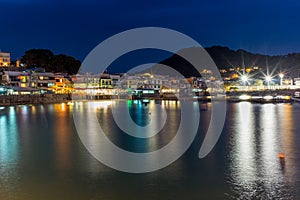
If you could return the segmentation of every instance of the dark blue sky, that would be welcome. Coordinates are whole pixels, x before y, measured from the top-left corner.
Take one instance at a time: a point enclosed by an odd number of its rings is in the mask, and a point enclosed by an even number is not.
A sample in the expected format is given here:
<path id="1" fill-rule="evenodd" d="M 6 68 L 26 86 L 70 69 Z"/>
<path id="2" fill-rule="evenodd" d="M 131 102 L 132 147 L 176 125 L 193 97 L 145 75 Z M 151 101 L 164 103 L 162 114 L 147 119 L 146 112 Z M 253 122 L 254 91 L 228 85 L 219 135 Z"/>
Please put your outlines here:
<path id="1" fill-rule="evenodd" d="M 195 39 L 203 46 L 221 45 L 236 49 L 242 48 L 254 52 L 270 54 L 284 54 L 292 52 L 300 52 L 300 2 L 296 0 L 274 0 L 270 1 L 254 0 L 211 0 L 203 1 L 199 0 L 185 1 L 170 0 L 134 1 L 108 0 L 86 0 L 82 1 L 70 0 L 0 0 L 1 17 L 0 40 L 0 50 L 5 51 L 11 51 L 13 59 L 22 56 L 25 51 L 32 48 L 46 48 L 52 50 L 55 54 L 64 53 L 82 60 L 94 47 L 109 36 L 128 29 L 147 26 L 156 26 L 170 28 L 184 33 Z"/>

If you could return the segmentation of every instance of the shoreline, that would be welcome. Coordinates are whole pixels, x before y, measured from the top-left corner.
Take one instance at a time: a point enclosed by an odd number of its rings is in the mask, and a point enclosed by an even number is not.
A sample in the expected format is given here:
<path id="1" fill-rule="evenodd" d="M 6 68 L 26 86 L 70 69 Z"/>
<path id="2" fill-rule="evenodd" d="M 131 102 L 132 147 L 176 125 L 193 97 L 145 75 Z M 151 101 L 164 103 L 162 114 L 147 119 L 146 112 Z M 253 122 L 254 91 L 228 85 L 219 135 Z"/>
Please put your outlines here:
<path id="1" fill-rule="evenodd" d="M 69 94 L 27 94 L 25 95 L 1 95 L 0 98 L 0 106 L 8 106 L 23 105 L 27 105 L 31 104 L 36 105 L 48 104 L 55 103 L 64 103 L 69 101 L 72 100 Z"/>
<path id="2" fill-rule="evenodd" d="M 112 98 L 90 99 L 75 99 L 77 98 L 72 99 L 72 95 L 68 94 L 38 94 L 32 95 L 0 95 L 0 106 L 4 106 L 4 107 L 8 106 L 27 105 L 31 105 L 29 104 L 36 105 L 50 104 L 59 103 L 65 103 L 73 101 L 103 101 L 121 99 L 125 100 L 122 98 Z M 226 102 L 229 103 L 248 102 L 256 104 L 260 104 L 271 103 L 275 104 L 280 103 L 291 103 L 298 102 L 292 99 L 294 98 L 284 99 L 275 99 L 277 98 L 267 100 L 262 98 L 258 99 L 240 99 L 236 96 L 226 96 Z M 124 99 L 127 100 L 137 100 L 144 101 L 142 100 L 167 101 L 181 101 L 174 98 L 138 98 L 136 99 Z M 219 99 L 217 97 L 211 98 L 204 97 L 196 99 L 183 99 L 181 100 L 193 101 L 197 101 L 200 103 L 209 103 L 213 98 L 216 103 Z"/>

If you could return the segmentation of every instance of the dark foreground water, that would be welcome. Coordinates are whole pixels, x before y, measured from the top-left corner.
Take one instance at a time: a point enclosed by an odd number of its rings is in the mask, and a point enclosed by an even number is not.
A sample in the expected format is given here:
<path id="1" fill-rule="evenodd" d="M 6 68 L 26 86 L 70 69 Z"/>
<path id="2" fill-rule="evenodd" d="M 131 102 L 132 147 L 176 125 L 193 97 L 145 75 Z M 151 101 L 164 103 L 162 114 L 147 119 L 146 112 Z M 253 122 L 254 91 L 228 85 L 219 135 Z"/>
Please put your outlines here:
<path id="1" fill-rule="evenodd" d="M 181 158 L 169 166 L 156 172 L 141 174 L 132 174 L 116 171 L 105 166 L 91 156 L 80 141 L 75 128 L 72 111 L 77 104 L 61 104 L 30 106 L 15 106 L 0 108 L 0 200 L 18 199 L 22 200 L 75 199 L 101 199 L 105 200 L 116 199 L 280 199 L 300 199 L 300 104 L 252 104 L 245 102 L 228 104 L 227 117 L 222 135 L 212 152 L 202 160 L 197 157 L 210 117 L 210 106 L 207 111 L 201 111 L 201 120 L 198 134 L 193 144 Z M 110 139 L 117 145 L 130 151 L 141 152 L 153 151 L 168 143 L 174 136 L 180 120 L 180 105 L 173 102 L 161 102 L 168 114 L 168 120 L 161 133 L 148 140 L 142 139 L 135 139 L 121 132 L 112 122 L 109 102 L 100 102 L 96 111 L 100 123 Z M 132 116 L 139 125 L 146 124 L 149 119 L 148 109 L 154 102 L 147 106 L 129 102 Z M 285 162 L 280 161 L 278 157 L 279 152 L 285 152 Z"/>

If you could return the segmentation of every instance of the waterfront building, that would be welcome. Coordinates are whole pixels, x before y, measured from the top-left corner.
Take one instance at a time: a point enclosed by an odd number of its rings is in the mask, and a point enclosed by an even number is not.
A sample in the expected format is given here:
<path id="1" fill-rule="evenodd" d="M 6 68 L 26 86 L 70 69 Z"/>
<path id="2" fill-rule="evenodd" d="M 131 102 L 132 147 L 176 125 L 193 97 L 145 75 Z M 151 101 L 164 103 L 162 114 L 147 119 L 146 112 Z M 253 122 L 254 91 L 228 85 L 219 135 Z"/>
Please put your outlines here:
<path id="1" fill-rule="evenodd" d="M 31 87 L 32 88 L 42 89 L 46 90 L 49 89 L 55 85 L 55 75 L 52 73 L 45 72 L 23 71 L 22 72 L 18 71 L 2 71 L 0 74 L 0 79 L 3 85 L 8 86 L 15 86 L 25 88 Z"/>
<path id="2" fill-rule="evenodd" d="M 193 77 L 191 77 L 187 79 L 188 83 L 191 85 L 192 91 L 197 96 L 202 96 L 204 95 L 207 88 L 207 87 L 203 78 Z"/>
<path id="3" fill-rule="evenodd" d="M 118 83 L 121 77 L 121 75 L 119 74 L 112 74 L 114 75 L 110 75 L 112 87 L 114 88 L 118 87 Z"/>
<path id="4" fill-rule="evenodd" d="M 109 74 L 101 74 L 100 78 L 100 82 L 99 84 L 100 88 L 104 88 L 111 89 L 113 88 L 112 84 L 112 80 Z"/>
<path id="5" fill-rule="evenodd" d="M 294 84 L 298 86 L 300 86 L 300 78 L 294 78 Z"/>
<path id="6" fill-rule="evenodd" d="M 55 86 L 56 81 L 55 79 L 55 75 L 52 73 L 43 72 L 45 73 L 40 72 L 38 73 L 33 73 L 31 74 L 30 83 L 30 87 L 36 88 L 43 89 L 47 90 L 52 87 Z"/>
<path id="7" fill-rule="evenodd" d="M 100 87 L 100 80 L 101 74 L 97 74 L 93 75 L 89 74 L 87 77 L 87 79 L 85 79 L 87 82 L 87 88 L 90 89 L 99 89 Z"/>
<path id="8" fill-rule="evenodd" d="M 6 67 L 10 66 L 11 62 L 10 53 L 8 52 L 1 52 L 0 50 L 0 67 Z"/>
<path id="9" fill-rule="evenodd" d="M 73 88 L 72 82 L 67 78 L 64 78 L 66 77 L 59 75 L 58 77 L 56 74 L 55 79 L 55 84 L 52 88 L 53 92 L 57 94 L 67 94 L 72 92 Z"/>
<path id="10" fill-rule="evenodd" d="M 73 85 L 74 88 L 77 89 L 84 89 L 88 87 L 88 82 L 89 78 L 88 74 L 79 74 L 72 76 L 72 78 L 71 79 L 74 84 Z"/>
<path id="11" fill-rule="evenodd" d="M 24 87 L 29 87 L 30 79 L 30 75 L 28 72 L 10 71 L 2 71 L 0 74 L 0 79 L 3 84 L 7 86 L 16 86 L 26 88 Z"/>
<path id="12" fill-rule="evenodd" d="M 138 76 L 134 75 L 130 75 L 130 76 L 126 74 L 124 74 L 122 78 L 120 83 L 122 88 L 125 89 L 129 89 L 127 90 L 131 91 L 131 89 L 135 89 L 139 87 L 138 85 L 140 81 Z"/>
<path id="13" fill-rule="evenodd" d="M 74 94 L 73 97 L 74 98 L 80 99 L 85 98 L 92 99 L 96 98 L 97 99 L 106 97 L 104 96 L 109 96 L 116 95 L 117 93 L 115 89 L 113 89 L 112 80 L 111 75 L 104 73 L 106 74 L 96 74 L 86 73 L 84 74 L 76 74 L 78 75 L 72 77 L 71 79 L 73 84 L 73 89 L 75 89 L 71 92 Z M 114 79 L 118 78 L 119 77 L 115 76 Z"/>
<path id="14" fill-rule="evenodd" d="M 31 78 L 30 73 L 26 72 L 12 71 L 1 71 L 0 75 L 0 79 L 2 83 L 3 86 L 4 84 L 4 92 L 3 94 L 28 94 L 36 94 L 40 92 L 39 90 L 35 88 L 31 88 L 30 85 Z"/>
<path id="15" fill-rule="evenodd" d="M 150 96 L 154 94 L 157 98 L 158 94 L 162 96 L 168 96 L 192 94 L 196 96 L 202 96 L 209 93 L 213 94 L 224 90 L 223 82 L 218 82 L 214 77 L 210 70 L 203 70 L 204 75 L 202 78 L 198 77 L 192 77 L 188 78 L 154 74 L 150 73 L 118 74 L 111 75 L 106 73 L 102 74 L 92 74 L 90 73 L 78 74 L 71 77 L 67 74 L 58 73 L 58 74 L 47 72 L 43 69 L 22 69 L 18 68 L 19 71 L 10 71 L 9 67 L 2 67 L 0 73 L 0 83 L 4 88 L 9 89 L 13 87 L 17 90 L 23 92 L 35 92 L 44 93 L 53 92 L 57 94 L 75 93 L 82 94 L 83 98 L 87 94 L 91 96 L 112 95 L 126 96 L 135 95 Z M 288 89 L 286 90 L 300 89 L 300 78 L 290 79 L 287 74 L 280 80 L 276 74 L 269 81 L 261 75 L 250 76 L 248 73 L 244 74 L 226 68 L 221 70 L 222 77 L 227 91 L 252 91 L 275 90 Z M 2 94 L 6 93 L 9 90 L 3 90 Z M 243 80 L 243 76 L 247 76 L 247 80 Z M 256 70 L 251 68 L 251 73 Z"/>

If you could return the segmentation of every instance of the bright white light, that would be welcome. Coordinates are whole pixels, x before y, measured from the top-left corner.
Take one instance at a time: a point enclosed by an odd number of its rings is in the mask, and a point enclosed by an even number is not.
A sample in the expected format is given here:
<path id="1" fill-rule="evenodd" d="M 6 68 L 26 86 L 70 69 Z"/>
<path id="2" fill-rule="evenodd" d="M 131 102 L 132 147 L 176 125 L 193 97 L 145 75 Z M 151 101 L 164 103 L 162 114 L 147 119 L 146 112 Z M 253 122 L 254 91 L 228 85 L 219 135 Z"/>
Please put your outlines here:
<path id="1" fill-rule="evenodd" d="M 278 99 L 284 99 L 284 96 L 280 95 L 279 95 L 274 98 Z"/>
<path id="2" fill-rule="evenodd" d="M 265 79 L 268 83 L 269 82 L 272 80 L 272 77 L 268 75 L 268 76 L 265 77 Z"/>
<path id="3" fill-rule="evenodd" d="M 287 96 L 279 95 L 274 98 L 279 99 L 289 100 L 290 98 L 290 96 Z"/>
<path id="4" fill-rule="evenodd" d="M 243 95 L 239 96 L 239 99 L 243 100 L 247 100 L 251 99 L 251 96 L 247 95 Z"/>
<path id="5" fill-rule="evenodd" d="M 284 75 L 283 73 L 280 73 L 279 76 L 281 79 L 285 76 Z"/>
<path id="6" fill-rule="evenodd" d="M 243 75 L 242 74 L 241 79 L 243 82 L 247 82 L 248 81 L 248 77 L 245 75 Z"/>
<path id="7" fill-rule="evenodd" d="M 273 99 L 273 96 L 268 95 L 263 97 L 265 100 L 269 100 Z"/>

